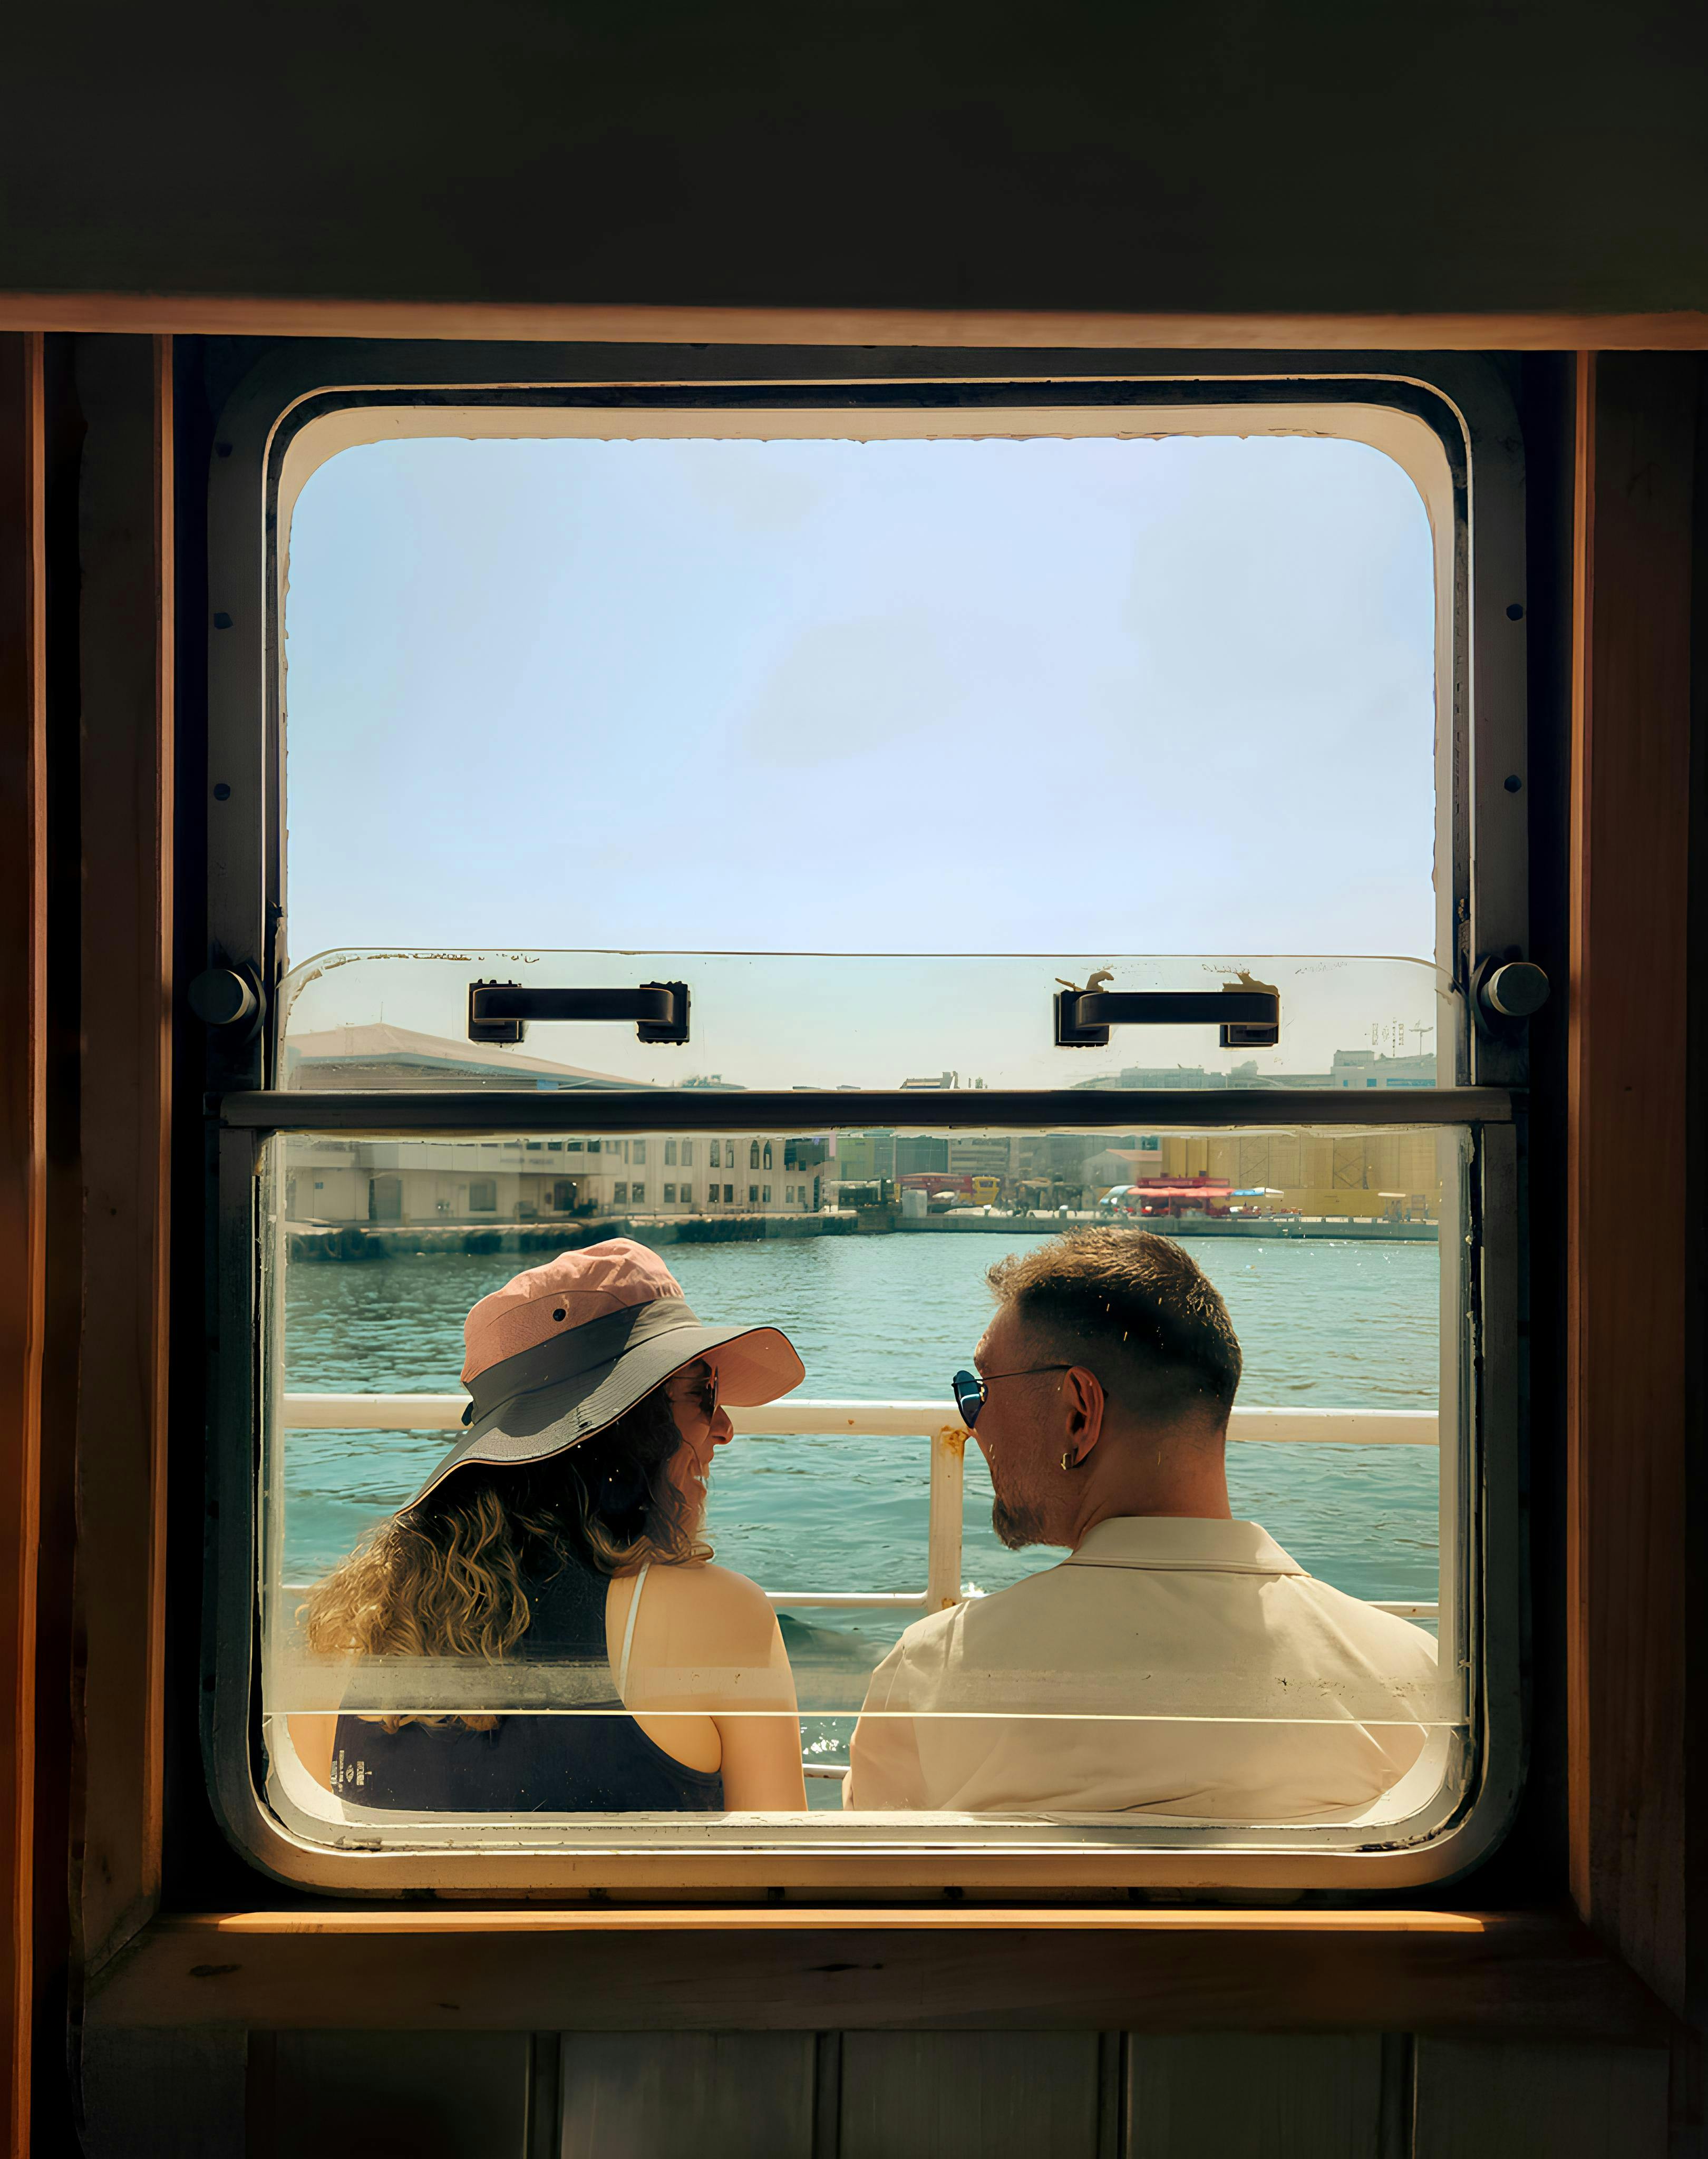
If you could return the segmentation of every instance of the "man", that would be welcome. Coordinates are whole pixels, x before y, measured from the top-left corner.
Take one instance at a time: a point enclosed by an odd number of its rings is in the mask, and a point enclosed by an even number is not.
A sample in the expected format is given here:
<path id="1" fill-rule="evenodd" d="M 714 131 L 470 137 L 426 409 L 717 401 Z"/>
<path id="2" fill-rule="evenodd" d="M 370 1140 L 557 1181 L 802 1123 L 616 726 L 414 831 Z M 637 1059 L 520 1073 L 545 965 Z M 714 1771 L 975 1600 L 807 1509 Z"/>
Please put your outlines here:
<path id="1" fill-rule="evenodd" d="M 1241 1372 L 1241 1354 L 1221 1297 L 1179 1245 L 1143 1231 L 1103 1227 L 1068 1234 L 989 1271 L 1000 1306 L 956 1391 L 991 1470 L 996 1532 L 1012 1550 L 1042 1544 L 1070 1548 L 1064 1564 L 914 1623 L 875 1672 L 853 1738 L 844 1804 L 854 1810 L 1162 1814 L 1201 1820 L 1273 1824 L 1345 1816 L 1378 1799 L 1418 1759 L 1437 1711 L 1436 1644 L 1425 1632 L 1310 1577 L 1255 1523 L 1232 1519 L 1224 1463 L 1227 1423 Z"/>

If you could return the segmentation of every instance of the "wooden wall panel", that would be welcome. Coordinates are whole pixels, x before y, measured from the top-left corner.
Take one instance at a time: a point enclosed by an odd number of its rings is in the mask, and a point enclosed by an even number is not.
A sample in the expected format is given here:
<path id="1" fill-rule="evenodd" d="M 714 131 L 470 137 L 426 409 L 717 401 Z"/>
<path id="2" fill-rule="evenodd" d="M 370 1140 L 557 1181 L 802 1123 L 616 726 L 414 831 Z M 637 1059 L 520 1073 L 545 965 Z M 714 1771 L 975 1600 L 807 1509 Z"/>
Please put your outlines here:
<path id="1" fill-rule="evenodd" d="M 1571 1889 L 1580 1911 L 1672 2007 L 1685 1998 L 1687 1252 L 1689 1213 L 1685 1023 L 1690 774 L 1693 480 L 1699 361 L 1663 356 L 1598 355 L 1581 361 L 1577 443 L 1568 1104 L 1568 1688 Z M 1633 1206 L 1632 1177 L 1669 1165 L 1672 1173 L 1645 1177 L 1642 1204 Z"/>
<path id="2" fill-rule="evenodd" d="M 81 934 L 82 1054 L 80 1135 L 84 1193 L 82 1328 L 78 1387 L 78 1605 L 83 1637 L 81 1933 L 86 1960 L 97 1965 L 151 1913 L 158 1892 L 161 1846 L 163 1607 L 171 916 L 172 744 L 172 382 L 169 339 L 80 339 L 75 381 L 85 426 L 80 505 L 81 814 L 85 867 Z"/>
<path id="3" fill-rule="evenodd" d="M 690 2151 L 698 2159 L 814 2159 L 815 2046 L 810 2033 L 636 2033 L 566 2034 L 562 2051 L 562 2159 L 675 2159 Z"/>
<path id="4" fill-rule="evenodd" d="M 741 0 L 655 17 L 648 11 L 488 0 L 478 15 L 452 0 L 360 8 L 298 0 L 286 38 L 269 9 L 86 4 L 34 8 L 8 55 L 7 127 L 0 133 L 0 282 L 11 291 L 508 301 L 524 305 L 622 296 L 672 302 L 1156 310 L 1410 314 L 1415 344 L 1428 349 L 1439 309 L 1702 309 L 1708 179 L 1700 152 L 1702 10 L 1670 0 L 1347 7 L 1343 0 L 1237 6 L 780 8 Z"/>
<path id="5" fill-rule="evenodd" d="M 684 2033 L 570 2034 L 561 2039 L 562 2112 L 552 2036 L 318 2032 L 251 2035 L 239 2031 L 101 2033 L 89 2049 L 85 2074 L 87 2159 L 297 2159 L 339 2151 L 367 2159 L 1665 2159 L 1669 2063 L 1665 2049 L 1421 2040 L 1404 2110 L 1385 2103 L 1376 2039 L 1234 2035 L 1127 2039 L 1125 2113 L 1099 2103 L 1098 2037 L 1032 2032 L 822 2035 L 817 2125 L 811 2035 Z"/>
<path id="6" fill-rule="evenodd" d="M 1387 2159 L 1381 2151 L 1383 2043 L 1372 2034 L 1331 2037 L 1209 2035 L 1163 2038 L 1132 2035 L 1128 2042 L 1125 2159 L 1226 2159 L 1234 2153 L 1262 2154 L 1264 2159 Z"/>
<path id="7" fill-rule="evenodd" d="M 334 2153 L 356 2159 L 525 2159 L 531 2053 L 528 2034 L 321 2032 L 254 2036 L 251 2044 L 246 2159 L 327 2159 Z"/>
<path id="8" fill-rule="evenodd" d="M 1664 2050 L 1421 2041 L 1418 2048 L 1413 2159 L 1664 2159 L 1668 2151 L 1668 2056 Z"/>
<path id="9" fill-rule="evenodd" d="M 46 1242 L 46 849 L 44 408 L 42 341 L 38 336 L 0 336 L 0 1910 L 3 1914 L 3 1965 L 0 1970 L 0 2074 L 5 2077 L 8 2148 L 22 2153 L 29 2139 L 34 1963 L 36 1601 Z"/>
<path id="10" fill-rule="evenodd" d="M 840 2159 L 1098 2159 L 1099 2048 L 1095 2032 L 847 2032 L 842 2041 Z"/>
<path id="11" fill-rule="evenodd" d="M 83 2159 L 242 2159 L 246 2128 L 246 2036 L 241 2030 L 221 2027 L 147 2035 L 106 2032 L 91 2035 L 82 2051 Z"/>

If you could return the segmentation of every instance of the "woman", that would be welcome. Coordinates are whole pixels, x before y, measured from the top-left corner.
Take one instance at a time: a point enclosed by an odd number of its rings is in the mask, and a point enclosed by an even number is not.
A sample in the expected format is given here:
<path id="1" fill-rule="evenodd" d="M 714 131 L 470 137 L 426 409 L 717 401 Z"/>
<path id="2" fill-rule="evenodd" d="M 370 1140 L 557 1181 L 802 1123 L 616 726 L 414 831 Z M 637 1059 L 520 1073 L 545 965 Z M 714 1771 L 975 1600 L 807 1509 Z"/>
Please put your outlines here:
<path id="1" fill-rule="evenodd" d="M 777 1329 L 702 1327 L 659 1258 L 632 1240 L 614 1239 L 528 1270 L 474 1307 L 465 1324 L 466 1432 L 411 1501 L 308 1594 L 307 1646 L 334 1657 L 453 1659 L 456 1693 L 425 1712 L 402 1708 L 291 1719 L 297 1752 L 321 1782 L 355 1804 L 414 1811 L 569 1812 L 803 1810 L 805 1803 L 794 1690 L 775 1618 L 759 1588 L 713 1564 L 701 1531 L 712 1456 L 732 1434 L 722 1401 L 745 1406 L 779 1398 L 805 1377 L 794 1348 Z M 510 1698 L 551 1707 L 506 1709 L 504 1669 L 517 1674 Z"/>

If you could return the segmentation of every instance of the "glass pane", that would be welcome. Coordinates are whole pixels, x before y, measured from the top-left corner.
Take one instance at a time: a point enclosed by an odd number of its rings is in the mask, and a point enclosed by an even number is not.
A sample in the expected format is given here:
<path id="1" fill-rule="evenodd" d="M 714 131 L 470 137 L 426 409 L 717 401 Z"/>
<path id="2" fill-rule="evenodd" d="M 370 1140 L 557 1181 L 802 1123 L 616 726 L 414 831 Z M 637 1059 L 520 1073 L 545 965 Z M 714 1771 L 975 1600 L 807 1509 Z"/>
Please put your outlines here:
<path id="1" fill-rule="evenodd" d="M 279 992 L 279 1085 L 289 1088 L 557 1090 L 639 1085 L 764 1089 L 1312 1087 L 1356 1092 L 1453 1085 L 1463 1005 L 1437 969 L 1405 959 L 1136 956 L 839 955 L 603 952 L 425 954 L 329 954 L 288 976 Z M 470 989 L 477 984 L 514 984 L 526 991 L 624 990 L 676 982 L 689 992 L 686 1043 L 641 1042 L 634 1020 L 531 1020 L 520 1043 L 470 1040 Z M 1280 1025 L 1272 1047 L 1207 1017 L 1188 1023 L 1115 1023 L 1103 1045 L 1057 1046 L 1057 1000 L 1064 991 L 1247 993 L 1273 991 Z"/>
<path id="2" fill-rule="evenodd" d="M 409 1643 L 368 1659 L 305 1646 L 304 1597 L 401 1509 L 463 1432 L 464 1318 L 523 1271 L 619 1240 L 669 1271 L 703 1323 L 786 1333 L 806 1377 L 777 1401 L 731 1408 L 735 1437 L 712 1451 L 702 1527 L 719 1564 L 759 1586 L 774 1607 L 798 1715 L 808 1811 L 768 1807 L 768 1835 L 905 1834 L 946 1813 L 976 1836 L 1034 1817 L 1117 1841 L 1214 1822 L 1224 1835 L 1262 1823 L 1264 1840 L 1332 1827 L 1355 1843 L 1414 1835 L 1458 1769 L 1466 1727 L 1457 1628 L 1465 1134 L 1406 1127 L 1222 1131 L 709 1133 L 686 1121 L 646 1133 L 412 1142 L 294 1135 L 270 1143 L 279 1274 L 262 1591 L 273 1800 L 298 1829 L 328 1841 L 515 1840 L 516 1810 L 372 1804 L 380 1713 L 533 1718 L 559 1766 L 590 1726 L 630 1731 L 614 1620 L 629 1575 L 599 1575 L 600 1626 L 575 1657 L 479 1643 L 447 1618 L 451 1568 L 386 1581 Z M 992 1261 L 1050 1252 L 1064 1232 L 1160 1230 L 1221 1295 L 1244 1360 L 1226 1457 L 1229 1522 L 1193 1516 L 1184 1532 L 1220 1539 L 1208 1558 L 1125 1500 L 1077 1540 L 1072 1582 L 1103 1587 L 1135 1582 L 1150 1599 L 1086 1649 L 1015 1656 L 1009 1593 L 1056 1572 L 1076 1542 L 1053 1513 L 1027 1525 L 1016 1478 L 1039 1409 L 1003 1392 L 1059 1384 L 985 1357 L 987 1420 L 1019 1451 L 990 1467 L 950 1395 L 1001 1307 L 985 1280 Z M 969 1651 L 976 1686 L 888 1708 L 903 1633 L 957 1605 L 1010 1661 Z M 699 1724 L 752 1700 L 753 1672 L 711 1657 L 674 1679 L 643 1733 L 691 1769 Z M 525 1808 L 529 1838 L 575 1838 L 579 1819 L 613 1811 L 643 1841 L 705 1798 L 690 1777 L 686 1799 L 553 1808 L 547 1794 Z M 1092 1337 L 1075 1353 L 1109 1380 L 1111 1451 L 1139 1427 L 1178 1434 L 1175 1410 L 1134 1408 L 1135 1366 Z M 646 1187 L 677 1198 L 624 1206 L 644 1148 Z M 896 1770 L 894 1735 L 927 1782 Z M 671 1593 L 665 1559 L 644 1594 Z"/>
<path id="3" fill-rule="evenodd" d="M 1436 951 L 1436 563 L 1452 531 L 1393 456 L 1328 432 L 1360 416 L 1314 412 L 1152 414 L 1126 408 L 902 416 L 858 412 L 386 414 L 387 432 L 436 427 L 440 438 L 378 441 L 334 454 L 308 479 L 288 524 L 287 814 L 291 957 L 360 945 L 881 949 Z M 469 440 L 497 427 L 534 439 Z M 573 427 L 625 439 L 562 439 Z"/>

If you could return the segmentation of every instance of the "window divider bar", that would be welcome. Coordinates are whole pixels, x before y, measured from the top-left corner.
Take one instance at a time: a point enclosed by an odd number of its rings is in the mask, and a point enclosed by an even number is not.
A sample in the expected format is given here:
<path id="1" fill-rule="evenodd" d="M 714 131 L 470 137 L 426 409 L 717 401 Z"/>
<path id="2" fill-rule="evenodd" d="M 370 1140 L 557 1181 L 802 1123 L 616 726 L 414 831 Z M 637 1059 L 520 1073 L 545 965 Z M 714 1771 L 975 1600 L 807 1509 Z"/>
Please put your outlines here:
<path id="1" fill-rule="evenodd" d="M 209 1097 L 208 1111 L 225 1129 L 282 1132 L 355 1132 L 378 1138 L 570 1131 L 652 1131 L 669 1126 L 696 1132 L 817 1131 L 833 1127 L 900 1126 L 916 1130 L 1048 1126 L 1053 1129 L 1120 1130 L 1136 1125 L 1214 1128 L 1317 1126 L 1351 1128 L 1510 1124 L 1514 1112 L 1511 1094 L 1496 1087 L 1462 1089 L 1106 1090 L 1001 1089 L 903 1091 L 598 1089 L 550 1090 L 253 1090 Z"/>

